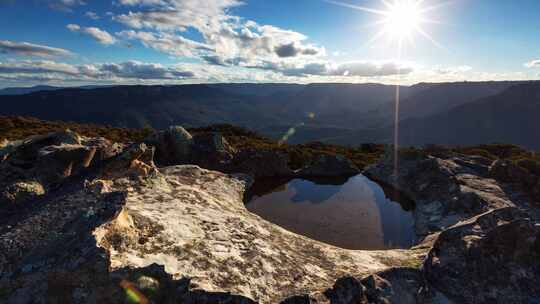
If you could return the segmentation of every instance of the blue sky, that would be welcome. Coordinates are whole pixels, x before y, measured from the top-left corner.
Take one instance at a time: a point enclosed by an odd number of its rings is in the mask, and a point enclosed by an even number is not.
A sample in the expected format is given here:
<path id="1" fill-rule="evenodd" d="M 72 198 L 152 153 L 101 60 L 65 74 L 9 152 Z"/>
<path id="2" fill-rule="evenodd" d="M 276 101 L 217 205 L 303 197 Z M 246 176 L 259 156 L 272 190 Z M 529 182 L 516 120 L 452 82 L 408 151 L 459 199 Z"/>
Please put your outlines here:
<path id="1" fill-rule="evenodd" d="M 175 0 L 42 0 L 28 1 L 0 0 L 0 87 L 44 84 L 69 86 L 86 84 L 145 83 L 254 82 L 372 82 L 409 84 L 426 81 L 442 81 L 524 79 L 538 79 L 540 72 L 540 1 L 534 0 L 387 0 L 388 6 L 380 0 Z M 385 32 L 373 40 L 381 30 Z"/>

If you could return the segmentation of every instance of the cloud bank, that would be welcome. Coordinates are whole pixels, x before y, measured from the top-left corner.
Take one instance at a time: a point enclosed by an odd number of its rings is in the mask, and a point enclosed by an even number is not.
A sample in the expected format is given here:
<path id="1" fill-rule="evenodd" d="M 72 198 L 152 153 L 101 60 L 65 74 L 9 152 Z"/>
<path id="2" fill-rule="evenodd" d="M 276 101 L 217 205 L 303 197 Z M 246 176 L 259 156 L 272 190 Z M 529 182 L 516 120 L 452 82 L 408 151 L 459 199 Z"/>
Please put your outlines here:
<path id="1" fill-rule="evenodd" d="M 0 62 L 0 78 L 13 80 L 20 79 L 35 79 L 61 81 L 113 81 L 115 82 L 123 80 L 179 80 L 196 77 L 194 73 L 184 69 L 180 66 L 166 67 L 159 64 L 134 61 L 128 61 L 120 63 L 86 64 L 75 65 L 64 63 L 60 63 L 48 60 L 35 61 L 25 60 L 27 61 L 5 62 Z"/>
<path id="2" fill-rule="evenodd" d="M 70 51 L 64 49 L 51 47 L 42 45 L 34 44 L 26 42 L 17 42 L 6 40 L 0 40 L 0 53 L 5 54 L 12 54 L 17 55 L 28 56 L 47 57 L 45 58 L 60 56 L 68 56 L 72 54 Z"/>

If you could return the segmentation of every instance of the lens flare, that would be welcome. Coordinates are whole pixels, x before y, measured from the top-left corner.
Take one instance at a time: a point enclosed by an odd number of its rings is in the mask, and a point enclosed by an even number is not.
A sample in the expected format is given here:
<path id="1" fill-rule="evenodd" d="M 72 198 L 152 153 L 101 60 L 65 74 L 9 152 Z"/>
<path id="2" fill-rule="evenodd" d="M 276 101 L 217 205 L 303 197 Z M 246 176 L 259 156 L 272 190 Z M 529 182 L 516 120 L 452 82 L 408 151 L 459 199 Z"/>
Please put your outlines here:
<path id="1" fill-rule="evenodd" d="M 406 37 L 410 36 L 416 29 L 418 27 L 419 27 L 422 20 L 421 13 L 418 3 L 401 2 L 390 7 L 387 13 L 384 23 L 386 27 L 386 31 L 397 38 Z"/>
<path id="2" fill-rule="evenodd" d="M 425 3 L 428 0 L 396 0 L 392 1 L 386 0 L 381 0 L 382 8 L 378 9 L 331 0 L 326 0 L 326 2 L 344 7 L 377 15 L 382 18 L 374 24 L 381 25 L 381 29 L 374 35 L 370 42 L 372 42 L 386 36 L 401 44 L 406 40 L 413 41 L 415 35 L 418 34 L 426 38 L 438 47 L 443 47 L 422 28 L 429 23 L 440 23 L 437 21 L 429 19 L 425 14 L 450 2 L 443 2 L 436 5 L 426 6 Z"/>
<path id="3" fill-rule="evenodd" d="M 382 18 L 374 24 L 381 25 L 381 29 L 377 32 L 369 42 L 371 43 L 380 38 L 385 36 L 398 43 L 397 52 L 398 61 L 401 61 L 402 49 L 405 41 L 412 42 L 416 33 L 426 38 L 439 48 L 444 48 L 423 29 L 423 25 L 427 23 L 440 23 L 426 18 L 426 13 L 450 2 L 441 2 L 437 5 L 426 6 L 425 3 L 429 0 L 380 0 L 384 8 L 379 9 L 356 5 L 348 3 L 331 0 L 326 0 L 326 2 L 352 9 L 361 11 L 380 16 Z M 394 160 L 394 176 L 397 176 L 399 167 L 398 159 L 399 149 L 399 126 L 400 120 L 399 116 L 400 100 L 400 90 L 401 74 L 398 70 L 396 82 L 394 117 L 394 136 L 393 140 Z"/>

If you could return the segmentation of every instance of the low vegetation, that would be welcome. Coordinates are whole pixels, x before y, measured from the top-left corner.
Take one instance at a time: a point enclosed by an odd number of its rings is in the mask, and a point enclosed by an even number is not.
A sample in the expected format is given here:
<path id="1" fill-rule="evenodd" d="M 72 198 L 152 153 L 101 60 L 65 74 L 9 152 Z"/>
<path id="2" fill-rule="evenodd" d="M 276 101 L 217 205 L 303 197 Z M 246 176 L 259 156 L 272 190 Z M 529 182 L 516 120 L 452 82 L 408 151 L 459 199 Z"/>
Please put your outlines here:
<path id="1" fill-rule="evenodd" d="M 485 157 L 494 160 L 499 159 L 510 160 L 515 164 L 526 170 L 530 173 L 535 175 L 540 176 L 540 154 L 533 151 L 529 151 L 515 145 L 509 144 L 500 144 L 496 143 L 494 144 L 486 144 L 463 147 L 428 146 L 424 150 L 424 152 L 432 154 L 453 152 L 468 155 L 476 155 Z"/>
<path id="2" fill-rule="evenodd" d="M 200 128 L 188 128 L 189 133 L 219 132 L 223 134 L 232 146 L 239 150 L 245 149 L 281 151 L 290 155 L 291 162 L 290 164 L 293 169 L 301 168 L 320 155 L 343 155 L 350 159 L 361 169 L 369 164 L 375 163 L 384 152 L 384 145 L 365 144 L 358 147 L 347 147 L 316 142 L 298 145 L 280 144 L 273 140 L 264 137 L 256 133 L 240 127 L 223 124 Z M 0 116 L 0 140 L 4 138 L 10 140 L 21 139 L 33 135 L 44 134 L 69 129 L 85 136 L 95 137 L 100 136 L 116 142 L 134 142 L 141 141 L 155 130 L 151 128 L 136 129 L 122 128 L 92 124 L 81 124 L 72 122 L 54 121 L 47 121 L 26 117 L 12 117 Z"/>
<path id="3" fill-rule="evenodd" d="M 0 116 L 0 139 L 7 139 L 12 140 L 25 138 L 29 136 L 65 130 L 69 129 L 85 136 L 92 137 L 103 137 L 116 142 L 134 142 L 142 140 L 154 131 L 150 128 L 134 129 L 113 127 L 93 124 L 81 124 L 72 122 L 56 121 L 45 121 L 28 117 L 12 117 Z"/>
<path id="4" fill-rule="evenodd" d="M 355 147 L 334 145 L 318 142 L 294 145 L 286 143 L 282 144 L 251 131 L 240 127 L 224 124 L 206 127 L 187 129 L 191 133 L 220 132 L 225 136 L 231 145 L 237 149 L 269 150 L 280 151 L 289 154 L 292 168 L 296 169 L 304 166 L 320 155 L 344 155 L 361 168 L 374 163 L 385 153 L 385 145 L 369 144 L 363 144 Z M 131 129 L 91 124 L 81 124 L 72 122 L 54 121 L 47 121 L 26 117 L 12 117 L 0 116 L 0 140 L 5 139 L 13 140 L 20 139 L 33 135 L 42 134 L 69 129 L 85 136 L 94 137 L 100 136 L 116 142 L 134 142 L 141 141 L 154 131 L 152 128 Z M 400 155 L 413 158 L 422 157 L 428 154 L 457 153 L 469 155 L 477 155 L 492 159 L 509 159 L 532 174 L 540 176 L 540 154 L 526 150 L 516 145 L 504 144 L 485 144 L 465 147 L 450 147 L 438 145 L 430 145 L 423 148 L 406 148 L 400 150 Z"/>
<path id="5" fill-rule="evenodd" d="M 188 129 L 190 133 L 211 132 L 220 132 L 225 136 L 231 145 L 237 149 L 270 150 L 282 151 L 290 156 L 290 165 L 292 169 L 297 169 L 303 167 L 308 163 L 320 155 L 342 155 L 348 158 L 360 168 L 363 168 L 368 165 L 376 162 L 384 154 L 384 145 L 370 144 L 364 144 L 357 147 L 351 147 L 335 145 L 318 142 L 314 142 L 294 145 L 285 143 L 281 144 L 276 141 L 266 138 L 254 132 L 238 127 L 230 125 L 214 125 L 209 127 Z"/>

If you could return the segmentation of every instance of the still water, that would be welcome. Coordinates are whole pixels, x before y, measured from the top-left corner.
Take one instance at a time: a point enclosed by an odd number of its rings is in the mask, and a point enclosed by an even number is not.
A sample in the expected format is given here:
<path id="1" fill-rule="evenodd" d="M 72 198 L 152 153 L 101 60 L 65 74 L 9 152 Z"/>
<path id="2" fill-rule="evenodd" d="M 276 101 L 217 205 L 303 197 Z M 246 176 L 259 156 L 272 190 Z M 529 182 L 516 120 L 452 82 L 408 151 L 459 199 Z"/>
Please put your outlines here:
<path id="1" fill-rule="evenodd" d="M 328 244 L 348 249 L 375 249 L 406 248 L 412 246 L 415 240 L 412 212 L 413 204 L 397 194 L 389 191 L 385 192 L 381 186 L 361 174 L 344 180 L 316 180 L 295 179 L 287 181 L 269 180 L 256 182 L 248 195 L 247 209 L 265 219 L 291 231 Z"/>

